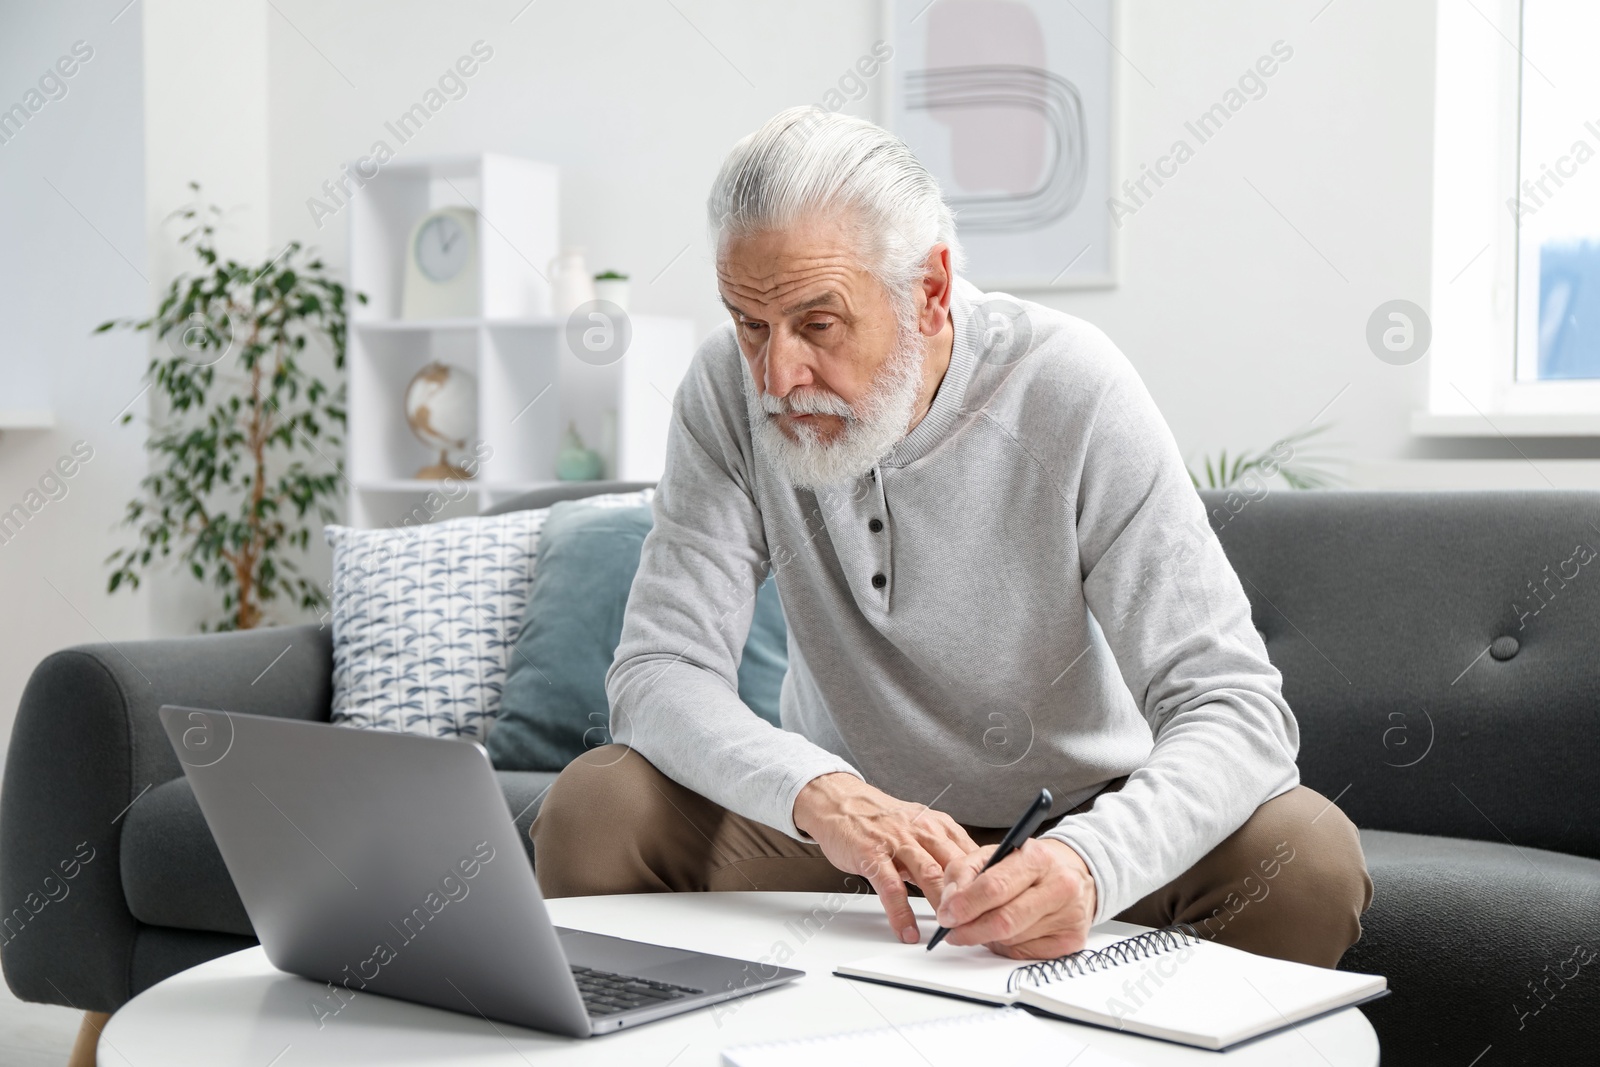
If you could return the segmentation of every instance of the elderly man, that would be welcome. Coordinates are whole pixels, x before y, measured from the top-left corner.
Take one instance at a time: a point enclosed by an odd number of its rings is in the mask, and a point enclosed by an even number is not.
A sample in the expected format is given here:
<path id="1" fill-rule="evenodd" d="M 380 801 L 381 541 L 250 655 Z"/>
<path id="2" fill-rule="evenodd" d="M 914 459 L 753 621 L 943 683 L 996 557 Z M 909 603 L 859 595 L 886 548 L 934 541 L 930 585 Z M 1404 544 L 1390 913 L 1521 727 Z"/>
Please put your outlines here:
<path id="1" fill-rule="evenodd" d="M 927 896 L 953 944 L 981 944 L 1012 958 L 1056 957 L 1083 947 L 1090 925 L 1112 917 L 1151 926 L 1188 921 L 1204 936 L 1254 952 L 1331 967 L 1357 938 L 1372 889 L 1354 827 L 1330 801 L 1297 783 L 1298 732 L 1236 576 L 1210 529 L 1170 433 L 1134 369 L 1100 330 L 1062 312 L 981 292 L 964 280 L 953 218 L 931 177 L 901 141 L 866 121 L 799 107 L 779 114 L 732 149 L 709 196 L 719 291 L 732 320 L 705 340 L 675 398 L 666 465 L 607 685 L 614 741 L 572 762 L 552 787 L 533 829 L 538 877 L 547 895 L 736 890 L 875 890 L 899 940 L 920 940 L 907 886 Z M 790 630 L 779 730 L 741 703 L 735 678 L 758 587 L 773 572 Z M 980 875 L 994 845 L 1042 786 L 1053 791 L 1058 817 L 1016 853 Z"/>

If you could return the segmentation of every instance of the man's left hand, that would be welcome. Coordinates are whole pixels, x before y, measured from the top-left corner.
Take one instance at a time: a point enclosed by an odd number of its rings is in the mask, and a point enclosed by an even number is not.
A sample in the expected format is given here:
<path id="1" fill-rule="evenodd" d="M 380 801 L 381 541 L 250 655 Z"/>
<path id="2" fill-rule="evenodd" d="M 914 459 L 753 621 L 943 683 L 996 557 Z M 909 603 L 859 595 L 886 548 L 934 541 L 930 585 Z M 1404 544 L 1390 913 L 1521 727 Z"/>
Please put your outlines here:
<path id="1" fill-rule="evenodd" d="M 985 945 L 996 954 L 1019 959 L 1047 959 L 1083 949 L 1097 905 L 1096 887 L 1087 866 L 1077 852 L 1065 843 L 1047 838 L 1030 840 L 987 872 L 979 873 L 996 848 L 989 846 L 955 860 L 945 869 L 946 891 L 937 910 L 938 922 L 951 930 L 946 941 L 958 945 Z"/>

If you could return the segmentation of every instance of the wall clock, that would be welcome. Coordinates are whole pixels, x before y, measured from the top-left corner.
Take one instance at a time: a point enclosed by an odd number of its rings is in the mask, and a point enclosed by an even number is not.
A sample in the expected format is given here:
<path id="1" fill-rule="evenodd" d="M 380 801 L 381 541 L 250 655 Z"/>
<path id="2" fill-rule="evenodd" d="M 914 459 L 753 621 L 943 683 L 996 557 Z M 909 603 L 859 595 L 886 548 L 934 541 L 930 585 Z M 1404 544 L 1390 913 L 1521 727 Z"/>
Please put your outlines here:
<path id="1" fill-rule="evenodd" d="M 448 207 L 428 212 L 419 219 L 412 229 L 406 248 L 406 262 L 401 315 L 402 319 L 422 319 L 476 317 L 479 312 L 479 230 L 477 213 L 470 208 Z"/>

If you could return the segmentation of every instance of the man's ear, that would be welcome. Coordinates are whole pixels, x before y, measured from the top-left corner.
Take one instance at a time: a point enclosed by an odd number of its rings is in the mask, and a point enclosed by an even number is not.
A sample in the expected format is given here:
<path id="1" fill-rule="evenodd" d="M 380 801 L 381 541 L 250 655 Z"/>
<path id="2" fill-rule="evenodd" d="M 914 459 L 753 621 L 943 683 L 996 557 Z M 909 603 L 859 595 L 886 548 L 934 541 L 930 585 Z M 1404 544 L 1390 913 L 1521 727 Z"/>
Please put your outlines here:
<path id="1" fill-rule="evenodd" d="M 922 303 L 918 317 L 918 329 L 924 336 L 931 337 L 941 332 L 949 320 L 949 310 L 954 288 L 954 275 L 951 266 L 950 247 L 941 241 L 933 246 L 926 259 L 922 281 Z"/>

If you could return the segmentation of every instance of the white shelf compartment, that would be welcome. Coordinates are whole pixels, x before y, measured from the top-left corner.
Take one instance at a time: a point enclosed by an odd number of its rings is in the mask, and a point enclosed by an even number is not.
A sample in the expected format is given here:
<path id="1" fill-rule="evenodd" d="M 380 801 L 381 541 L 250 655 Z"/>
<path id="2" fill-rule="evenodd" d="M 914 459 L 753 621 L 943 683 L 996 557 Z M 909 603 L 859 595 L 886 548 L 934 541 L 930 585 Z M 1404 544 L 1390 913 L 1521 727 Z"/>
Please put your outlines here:
<path id="1" fill-rule="evenodd" d="M 414 478 L 417 471 L 438 460 L 438 455 L 415 437 L 405 418 L 403 396 L 409 381 L 427 364 L 434 361 L 460 366 L 480 379 L 480 410 L 483 373 L 480 364 L 477 330 L 461 330 L 352 335 L 349 354 L 350 396 L 349 470 L 352 480 L 358 484 L 393 482 Z"/>
<path id="2" fill-rule="evenodd" d="M 556 461 L 567 425 L 574 424 L 586 446 L 599 450 L 606 462 L 603 478 L 654 480 L 661 478 L 673 396 L 693 356 L 693 324 L 688 318 L 645 315 L 631 317 L 632 342 L 622 358 L 606 366 L 589 365 L 570 353 L 563 324 L 466 320 L 424 328 L 393 330 L 363 326 L 353 331 L 350 347 L 350 475 L 354 487 L 351 520 L 361 526 L 377 522 L 396 505 L 375 497 L 409 494 L 419 498 L 440 490 L 440 483 L 415 478 L 416 472 L 439 458 L 415 438 L 404 416 L 402 399 L 406 385 L 423 366 L 435 360 L 465 368 L 478 378 L 477 441 L 491 450 L 470 485 L 480 508 L 520 493 L 557 484 Z M 446 484 L 452 496 L 464 495 L 459 487 Z"/>
<path id="3" fill-rule="evenodd" d="M 549 290 L 540 270 L 557 253 L 556 167 L 487 153 L 389 164 L 360 191 L 350 206 L 350 270 L 352 287 L 368 294 L 369 303 L 352 308 L 349 356 L 350 392 L 349 456 L 351 524 L 364 527 L 422 522 L 467 515 L 533 489 L 557 485 L 555 461 L 568 423 L 605 459 L 604 478 L 651 481 L 661 477 L 673 395 L 695 350 L 691 319 L 656 315 L 630 315 L 632 341 L 623 358 L 600 368 L 577 359 L 567 347 L 567 317 L 549 315 Z M 431 209 L 450 205 L 470 206 L 480 212 L 480 315 L 456 319 L 403 320 L 399 317 L 407 237 L 418 218 Z M 432 360 L 462 366 L 478 379 L 477 443 L 490 451 L 470 483 L 417 480 L 416 472 L 439 458 L 412 435 L 403 413 L 403 392 L 413 375 Z"/>
<path id="4" fill-rule="evenodd" d="M 486 153 L 387 164 L 357 192 L 350 205 L 350 257 L 352 286 L 368 295 L 369 303 L 352 307 L 352 319 L 394 322 L 399 319 L 408 239 L 414 224 L 428 211 L 448 206 L 470 207 L 479 215 L 478 240 L 481 314 L 492 319 L 548 315 L 551 293 L 545 271 L 558 249 L 558 170 L 554 165 Z"/>

